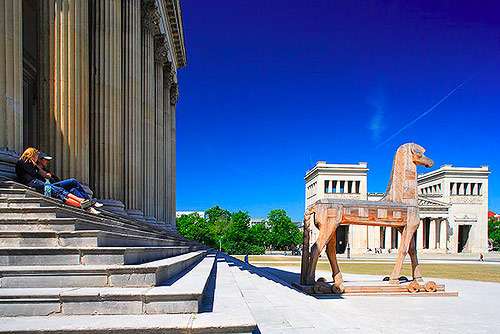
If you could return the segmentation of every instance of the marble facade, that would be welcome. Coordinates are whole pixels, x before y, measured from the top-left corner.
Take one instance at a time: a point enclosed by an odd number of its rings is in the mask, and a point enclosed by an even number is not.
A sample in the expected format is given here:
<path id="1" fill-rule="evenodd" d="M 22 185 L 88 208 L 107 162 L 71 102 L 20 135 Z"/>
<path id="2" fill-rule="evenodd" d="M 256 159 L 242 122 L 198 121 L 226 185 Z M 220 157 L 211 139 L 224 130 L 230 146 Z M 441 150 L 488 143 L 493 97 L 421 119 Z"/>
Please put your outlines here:
<path id="1" fill-rule="evenodd" d="M 180 0 L 6 0 L 0 2 L 1 39 L 0 45 L 0 149 L 21 153 L 27 146 L 33 146 L 55 157 L 50 169 L 63 178 L 75 177 L 93 190 L 95 196 L 106 201 L 119 201 L 136 217 L 141 214 L 175 225 L 175 111 L 178 95 L 177 70 L 187 64 Z"/>
<path id="2" fill-rule="evenodd" d="M 418 201 L 421 222 L 416 234 L 417 250 L 421 253 L 473 253 L 486 252 L 488 245 L 487 236 L 488 224 L 487 220 L 488 206 L 488 176 L 490 172 L 487 166 L 474 168 L 445 165 L 438 169 L 418 176 Z M 380 200 L 385 193 L 367 193 L 367 164 L 363 162 L 356 164 L 328 164 L 324 161 L 319 161 L 312 169 L 306 172 L 306 208 L 319 199 L 328 198 L 371 200 Z M 349 245 L 351 254 L 363 254 L 380 248 L 384 253 L 396 249 L 400 238 L 399 233 L 393 228 L 351 225 L 339 227 L 337 235 L 337 252 L 344 253 Z M 313 227 L 311 240 L 315 240 L 317 231 Z"/>

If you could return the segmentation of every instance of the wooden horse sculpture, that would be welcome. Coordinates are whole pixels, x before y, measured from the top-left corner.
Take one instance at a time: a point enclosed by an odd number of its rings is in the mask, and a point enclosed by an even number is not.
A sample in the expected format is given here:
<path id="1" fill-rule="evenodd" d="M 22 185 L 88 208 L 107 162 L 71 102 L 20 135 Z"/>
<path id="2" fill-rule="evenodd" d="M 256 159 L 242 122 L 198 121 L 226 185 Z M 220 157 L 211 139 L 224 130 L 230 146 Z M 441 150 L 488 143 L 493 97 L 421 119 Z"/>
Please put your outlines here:
<path id="1" fill-rule="evenodd" d="M 413 278 L 418 281 L 422 279 L 418 265 L 415 241 L 413 237 L 419 225 L 419 210 L 417 204 L 417 165 L 422 165 L 429 168 L 433 165 L 433 161 L 424 155 L 425 149 L 414 143 L 408 143 L 399 147 L 395 155 L 390 181 L 384 197 L 379 201 L 344 200 L 336 199 L 320 199 L 306 209 L 304 220 L 304 238 L 301 274 L 301 284 L 310 285 L 315 284 L 315 271 L 319 255 L 326 245 L 326 251 L 332 270 L 336 291 L 344 292 L 343 281 L 336 258 L 336 230 L 340 224 L 346 224 L 395 227 L 401 234 L 401 238 L 397 261 L 390 277 L 390 283 L 397 284 L 403 262 L 406 254 L 410 254 Z M 318 238 L 309 252 L 309 234 L 311 221 L 319 230 Z"/>

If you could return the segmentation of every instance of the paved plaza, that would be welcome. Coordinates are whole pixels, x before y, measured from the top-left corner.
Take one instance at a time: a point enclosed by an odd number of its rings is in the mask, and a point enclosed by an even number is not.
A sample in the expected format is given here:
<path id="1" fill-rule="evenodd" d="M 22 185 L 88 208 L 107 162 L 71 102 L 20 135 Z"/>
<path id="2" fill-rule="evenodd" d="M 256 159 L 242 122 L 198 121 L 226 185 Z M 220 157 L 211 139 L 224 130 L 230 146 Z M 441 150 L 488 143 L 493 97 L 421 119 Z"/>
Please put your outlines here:
<path id="1" fill-rule="evenodd" d="M 307 295 L 291 287 L 290 283 L 298 280 L 300 267 L 272 267 L 258 268 L 229 257 L 231 271 L 249 308 L 257 323 L 260 333 L 302 333 L 306 334 L 325 333 L 494 333 L 500 333 L 500 318 L 498 314 L 500 303 L 500 283 L 496 283 L 442 279 L 432 279 L 437 282 L 446 284 L 446 291 L 455 291 L 459 293 L 459 297 L 420 297 L 416 296 L 386 297 L 335 296 L 315 297 Z M 344 274 L 344 280 L 368 280 L 381 279 L 382 276 Z M 326 271 L 317 271 L 317 277 L 330 277 L 330 273 Z"/>

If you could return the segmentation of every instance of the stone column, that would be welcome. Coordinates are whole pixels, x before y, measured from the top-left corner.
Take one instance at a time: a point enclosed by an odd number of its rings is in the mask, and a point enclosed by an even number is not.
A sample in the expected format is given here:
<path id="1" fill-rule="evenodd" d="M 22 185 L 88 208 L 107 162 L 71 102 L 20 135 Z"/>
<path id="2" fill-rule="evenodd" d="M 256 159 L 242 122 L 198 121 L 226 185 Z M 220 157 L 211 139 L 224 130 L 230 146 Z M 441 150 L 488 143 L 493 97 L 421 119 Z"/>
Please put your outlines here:
<path id="1" fill-rule="evenodd" d="M 432 219 L 430 222 L 429 231 L 429 249 L 436 249 L 436 231 L 437 233 L 436 219 Z"/>
<path id="2" fill-rule="evenodd" d="M 156 162 L 155 193 L 155 217 L 159 220 L 167 221 L 165 207 L 166 190 L 165 185 L 166 175 L 166 164 L 168 160 L 166 156 L 162 154 L 165 147 L 164 111 L 164 77 L 164 64 L 168 61 L 167 49 L 166 45 L 167 41 L 164 35 L 157 35 L 155 38 L 155 83 L 156 87 L 155 120 L 155 153 Z"/>
<path id="3" fill-rule="evenodd" d="M 0 2 L 0 95 L 0 149 L 6 149 L 15 151 L 21 154 L 24 149 L 23 144 L 23 67 L 22 26 L 22 1 L 16 0 L 4 0 Z"/>
<path id="4" fill-rule="evenodd" d="M 122 3 L 122 80 L 123 94 L 122 98 L 123 114 L 123 146 L 124 180 L 123 184 L 124 192 L 124 202 L 127 208 L 135 210 L 142 208 L 142 195 L 143 191 L 142 182 L 142 130 L 141 96 L 141 0 L 129 0 Z"/>
<path id="5" fill-rule="evenodd" d="M 91 162 L 90 179 L 94 190 L 100 198 L 123 200 L 123 153 L 122 92 L 121 37 L 121 0 L 91 0 L 91 15 L 91 106 L 90 110 Z"/>
<path id="6" fill-rule="evenodd" d="M 171 89 L 170 95 L 171 101 L 171 157 L 170 155 L 171 161 L 170 167 L 171 182 L 170 195 L 171 193 L 170 209 L 171 207 L 170 216 L 170 222 L 173 227 L 177 226 L 176 225 L 176 104 L 178 99 L 179 93 L 178 89 L 177 84 L 174 84 Z"/>
<path id="7" fill-rule="evenodd" d="M 441 249 L 445 251 L 447 250 L 447 221 L 446 219 L 442 219 L 440 223 L 440 249 Z"/>
<path id="8" fill-rule="evenodd" d="M 172 63 L 168 62 L 164 68 L 164 128 L 165 144 L 162 152 L 165 158 L 165 174 L 166 176 L 164 180 L 165 194 L 165 222 L 171 223 L 172 199 L 171 188 L 172 188 L 171 167 L 172 167 L 171 160 L 171 149 L 172 145 L 171 140 L 171 119 L 172 121 L 171 113 L 172 109 L 170 95 L 170 89 L 174 81 L 175 70 Z"/>
<path id="9" fill-rule="evenodd" d="M 40 61 L 38 95 L 40 149 L 55 157 L 50 169 L 63 178 L 75 177 L 84 184 L 89 184 L 89 43 L 88 1 L 53 0 L 39 1 L 40 29 Z"/>
<path id="10" fill-rule="evenodd" d="M 386 226 L 385 231 L 385 249 L 387 250 L 391 249 L 392 239 L 392 228 L 388 226 Z"/>
<path id="11" fill-rule="evenodd" d="M 419 250 L 423 249 L 424 243 L 424 232 L 423 234 L 424 227 L 424 223 L 423 219 L 420 219 L 420 223 L 416 233 L 417 233 L 417 249 Z"/>
<path id="12" fill-rule="evenodd" d="M 154 35 L 159 32 L 158 28 L 159 16 L 154 1 L 141 1 L 142 29 L 142 38 L 141 42 L 142 46 L 142 62 L 141 66 L 142 70 L 142 81 L 141 85 L 142 105 L 142 141 L 143 157 L 142 161 L 143 193 L 143 198 L 142 209 L 146 216 L 150 216 L 155 214 L 155 184 L 154 180 L 156 167 L 155 136 L 155 118 L 156 114 L 155 110 L 156 106 L 155 101 L 156 90 L 155 79 L 154 48 Z"/>

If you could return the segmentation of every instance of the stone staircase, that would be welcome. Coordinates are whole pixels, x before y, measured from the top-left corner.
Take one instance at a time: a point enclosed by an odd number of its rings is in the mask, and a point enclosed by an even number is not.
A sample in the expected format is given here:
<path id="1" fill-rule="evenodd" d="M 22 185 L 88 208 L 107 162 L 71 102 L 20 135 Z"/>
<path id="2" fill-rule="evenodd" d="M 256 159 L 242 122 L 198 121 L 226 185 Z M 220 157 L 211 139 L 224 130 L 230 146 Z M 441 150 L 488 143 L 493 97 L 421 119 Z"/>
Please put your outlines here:
<path id="1" fill-rule="evenodd" d="M 178 234 L 170 225 L 140 220 L 106 211 L 97 216 L 77 208 L 67 206 L 60 201 L 42 195 L 13 181 L 2 179 L 0 183 L 0 333 L 247 333 L 251 333 L 256 324 L 234 280 L 224 257 L 218 256 L 216 252 Z M 214 298 L 215 289 L 217 294 L 228 298 Z"/>

